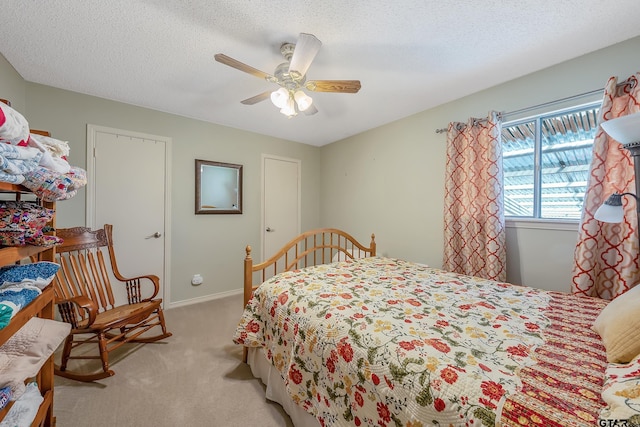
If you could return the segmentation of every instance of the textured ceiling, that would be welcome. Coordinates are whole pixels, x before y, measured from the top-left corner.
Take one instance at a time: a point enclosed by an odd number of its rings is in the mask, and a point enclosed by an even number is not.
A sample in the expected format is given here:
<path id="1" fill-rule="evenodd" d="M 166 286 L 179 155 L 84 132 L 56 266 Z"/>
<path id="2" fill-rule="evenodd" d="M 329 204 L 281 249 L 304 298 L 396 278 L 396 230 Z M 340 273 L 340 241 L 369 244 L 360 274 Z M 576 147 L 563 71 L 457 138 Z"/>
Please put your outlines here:
<path id="1" fill-rule="evenodd" d="M 455 0 L 412 0 L 390 1 L 366 0 L 270 1 L 248 0 L 46 0 L 3 0 L 0 18 L 0 51 L 25 80 L 317 146 L 321 146 L 612 44 L 640 35 L 638 0 Z M 240 101 L 278 86 L 214 61 L 214 54 L 222 53 L 270 74 L 283 59 L 278 49 L 283 42 L 295 42 L 300 32 L 313 34 L 324 43 L 306 75 L 310 79 L 359 79 L 363 87 L 358 94 L 310 93 L 319 112 L 311 117 L 301 114 L 289 120 L 268 100 L 252 106 L 241 105 Z"/>

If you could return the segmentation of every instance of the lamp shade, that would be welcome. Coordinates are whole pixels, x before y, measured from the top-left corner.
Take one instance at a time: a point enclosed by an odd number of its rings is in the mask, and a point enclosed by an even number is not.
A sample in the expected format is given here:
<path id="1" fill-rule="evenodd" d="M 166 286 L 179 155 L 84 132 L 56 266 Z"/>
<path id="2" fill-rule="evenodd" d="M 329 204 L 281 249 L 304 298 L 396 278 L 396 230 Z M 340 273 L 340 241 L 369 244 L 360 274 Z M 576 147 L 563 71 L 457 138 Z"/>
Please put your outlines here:
<path id="1" fill-rule="evenodd" d="M 631 114 L 616 118 L 611 120 L 605 121 L 600 124 L 603 130 L 611 137 L 624 145 L 634 143 L 640 142 L 640 112 Z"/>
<path id="2" fill-rule="evenodd" d="M 595 219 L 601 222 L 612 223 L 619 223 L 623 221 L 624 214 L 622 206 L 613 206 L 604 204 L 599 207 L 594 215 Z"/>
<path id="3" fill-rule="evenodd" d="M 297 114 L 294 101 L 290 96 L 288 100 L 285 105 L 280 111 L 283 114 L 291 118 Z"/>
<path id="4" fill-rule="evenodd" d="M 619 223 L 623 221 L 624 213 L 622 203 L 622 194 L 614 193 L 598 208 L 594 215 L 594 218 L 599 221 L 609 223 Z"/>
<path id="5" fill-rule="evenodd" d="M 287 105 L 290 97 L 289 93 L 286 89 L 281 87 L 277 90 L 271 93 L 270 97 L 273 104 L 277 107 L 282 109 Z"/>
<path id="6" fill-rule="evenodd" d="M 312 105 L 313 99 L 302 91 L 303 90 L 299 90 L 294 93 L 294 98 L 300 111 L 304 111 L 306 110 Z"/>

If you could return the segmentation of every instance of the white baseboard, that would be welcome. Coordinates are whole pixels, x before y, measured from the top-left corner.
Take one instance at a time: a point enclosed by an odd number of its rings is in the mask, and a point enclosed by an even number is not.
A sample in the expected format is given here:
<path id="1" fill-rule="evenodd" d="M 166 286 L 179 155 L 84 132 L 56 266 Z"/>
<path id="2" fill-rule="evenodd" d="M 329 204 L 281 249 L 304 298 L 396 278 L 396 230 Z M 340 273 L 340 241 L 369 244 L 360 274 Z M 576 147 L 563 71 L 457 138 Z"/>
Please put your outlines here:
<path id="1" fill-rule="evenodd" d="M 178 307 L 185 306 L 212 300 L 219 299 L 240 294 L 243 294 L 243 289 L 236 289 L 238 290 L 227 291 L 208 295 L 191 299 L 173 302 L 168 305 L 168 307 L 164 307 L 165 310 Z"/>

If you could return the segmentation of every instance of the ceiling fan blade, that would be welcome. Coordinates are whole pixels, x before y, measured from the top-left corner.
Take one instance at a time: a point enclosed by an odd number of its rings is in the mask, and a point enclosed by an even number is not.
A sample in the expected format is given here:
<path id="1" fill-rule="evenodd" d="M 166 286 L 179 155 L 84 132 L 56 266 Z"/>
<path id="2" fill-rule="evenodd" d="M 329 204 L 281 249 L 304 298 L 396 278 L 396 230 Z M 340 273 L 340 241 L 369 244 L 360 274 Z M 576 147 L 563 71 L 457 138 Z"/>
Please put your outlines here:
<path id="1" fill-rule="evenodd" d="M 229 66 L 252 75 L 266 80 L 273 79 L 275 78 L 273 76 L 250 66 L 232 58 L 226 55 L 220 53 L 215 55 L 214 56 L 215 60 L 221 63 Z"/>
<path id="2" fill-rule="evenodd" d="M 304 114 L 310 116 L 308 115 L 313 115 L 317 113 L 318 111 L 318 110 L 313 103 L 312 105 L 307 108 L 307 109 L 303 111 Z"/>
<path id="3" fill-rule="evenodd" d="M 309 90 L 319 92 L 353 93 L 357 93 L 360 89 L 361 85 L 360 81 L 356 80 L 310 80 L 305 83 L 305 87 Z"/>
<path id="4" fill-rule="evenodd" d="M 313 34 L 300 33 L 299 38 L 297 42 L 290 62 L 289 73 L 298 74 L 300 77 L 305 75 L 308 69 L 318 52 L 322 44 L 320 40 L 318 40 Z"/>
<path id="5" fill-rule="evenodd" d="M 241 101 L 242 104 L 247 105 L 252 105 L 262 101 L 270 97 L 272 91 L 267 91 L 247 99 Z"/>

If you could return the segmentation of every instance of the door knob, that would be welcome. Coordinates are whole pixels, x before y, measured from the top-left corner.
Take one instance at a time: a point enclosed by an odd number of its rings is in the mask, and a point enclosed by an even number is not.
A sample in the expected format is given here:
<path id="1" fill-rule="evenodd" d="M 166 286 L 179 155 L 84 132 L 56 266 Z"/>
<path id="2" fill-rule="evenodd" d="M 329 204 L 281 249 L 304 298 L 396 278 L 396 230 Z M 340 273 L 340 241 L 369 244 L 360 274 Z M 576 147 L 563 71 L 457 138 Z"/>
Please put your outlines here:
<path id="1" fill-rule="evenodd" d="M 276 230 L 269 227 L 267 227 L 266 230 L 268 232 L 273 232 Z"/>
<path id="2" fill-rule="evenodd" d="M 151 235 L 146 237 L 145 239 L 156 238 L 156 239 L 161 237 L 161 233 L 157 232 L 155 232 L 155 233 Z"/>

